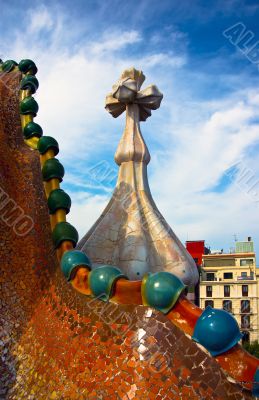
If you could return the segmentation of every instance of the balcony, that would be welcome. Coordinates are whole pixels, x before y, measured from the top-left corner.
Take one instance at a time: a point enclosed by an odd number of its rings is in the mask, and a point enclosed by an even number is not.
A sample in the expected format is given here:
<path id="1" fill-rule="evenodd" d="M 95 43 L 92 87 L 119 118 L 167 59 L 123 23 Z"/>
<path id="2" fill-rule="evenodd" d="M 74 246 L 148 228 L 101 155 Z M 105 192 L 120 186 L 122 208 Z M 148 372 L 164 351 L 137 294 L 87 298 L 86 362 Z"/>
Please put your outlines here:
<path id="1" fill-rule="evenodd" d="M 208 279 L 204 278 L 203 280 L 202 278 L 202 281 L 209 282 L 215 282 L 219 280 L 216 278 L 212 279 Z"/>
<path id="2" fill-rule="evenodd" d="M 249 280 L 247 281 L 255 280 L 255 277 L 253 276 L 238 276 L 237 279 L 238 280 L 244 281 Z"/>
<path id="3" fill-rule="evenodd" d="M 205 283 L 210 282 L 216 282 L 220 280 L 215 277 L 214 279 L 209 278 L 211 279 L 207 279 L 207 277 L 201 277 L 200 280 L 202 282 L 207 282 Z"/>

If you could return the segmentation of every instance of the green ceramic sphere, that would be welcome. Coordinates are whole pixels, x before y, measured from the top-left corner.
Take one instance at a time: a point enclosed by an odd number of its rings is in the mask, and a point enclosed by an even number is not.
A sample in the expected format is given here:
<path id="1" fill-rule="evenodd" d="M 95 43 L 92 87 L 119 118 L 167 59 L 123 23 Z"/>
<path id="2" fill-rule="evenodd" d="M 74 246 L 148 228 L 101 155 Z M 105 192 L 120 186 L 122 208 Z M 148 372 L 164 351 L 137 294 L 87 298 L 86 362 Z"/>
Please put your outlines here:
<path id="1" fill-rule="evenodd" d="M 157 309 L 165 314 L 169 312 L 173 307 L 177 301 L 180 295 L 184 290 L 186 286 L 184 284 L 178 277 L 168 272 L 162 272 L 164 271 L 145 275 L 142 281 L 142 286 L 141 290 L 142 294 L 143 304 Z"/>
<path id="2" fill-rule="evenodd" d="M 55 227 L 52 233 L 52 237 L 55 248 L 59 247 L 60 244 L 64 241 L 70 241 L 72 242 L 74 247 L 76 246 L 78 239 L 78 233 L 76 229 L 70 224 L 67 222 L 59 222 Z"/>
<path id="3" fill-rule="evenodd" d="M 43 131 L 40 125 L 34 122 L 29 122 L 24 128 L 23 133 L 25 138 L 28 139 L 34 136 L 39 137 L 40 139 L 41 135 L 42 137 Z"/>
<path id="4" fill-rule="evenodd" d="M 8 60 L 1 64 L 2 71 L 7 72 L 11 72 L 17 65 L 17 63 L 13 60 Z"/>
<path id="5" fill-rule="evenodd" d="M 32 75 L 26 75 L 22 80 L 20 84 L 20 88 L 23 90 L 30 90 L 30 91 L 33 95 L 37 90 L 39 86 L 39 83 L 36 77 Z"/>
<path id="6" fill-rule="evenodd" d="M 83 266 L 89 270 L 91 269 L 91 262 L 87 255 L 81 251 L 77 250 L 71 250 L 64 253 L 61 260 L 61 269 L 65 277 L 68 281 L 70 281 L 74 271 L 79 267 L 83 267 Z"/>
<path id="7" fill-rule="evenodd" d="M 42 171 L 43 180 L 45 181 L 49 181 L 51 179 L 55 179 L 53 178 L 59 179 L 60 182 L 62 182 L 64 174 L 65 173 L 63 165 L 59 162 L 59 160 L 55 158 L 51 158 L 51 159 L 46 160 L 43 166 Z"/>
<path id="8" fill-rule="evenodd" d="M 39 108 L 37 103 L 35 99 L 31 96 L 29 96 L 25 98 L 20 102 L 20 114 L 24 115 L 29 114 L 33 114 L 31 115 L 36 116 Z"/>
<path id="9" fill-rule="evenodd" d="M 21 60 L 18 66 L 19 70 L 23 73 L 25 74 L 29 72 L 34 75 L 37 73 L 37 68 L 35 64 L 32 60 L 28 59 L 23 59 L 25 60 Z"/>
<path id="10" fill-rule="evenodd" d="M 70 197 L 64 190 L 60 189 L 56 189 L 52 191 L 51 192 L 48 198 L 48 204 L 49 212 L 50 214 L 54 214 L 58 209 L 63 209 L 67 212 L 65 213 L 68 214 L 70 210 L 71 206 L 71 199 Z"/>
<path id="11" fill-rule="evenodd" d="M 38 142 L 37 146 L 40 153 L 40 154 L 44 154 L 50 149 L 54 150 L 53 151 L 56 156 L 59 152 L 59 147 L 58 143 L 53 137 L 47 136 L 42 136 Z"/>
<path id="12" fill-rule="evenodd" d="M 103 265 L 98 267 L 91 271 L 89 275 L 89 286 L 94 296 L 95 296 L 104 301 L 108 301 L 112 295 L 115 282 L 120 278 L 125 278 L 127 279 L 125 275 L 121 273 L 120 269 L 116 267 L 108 265 Z"/>

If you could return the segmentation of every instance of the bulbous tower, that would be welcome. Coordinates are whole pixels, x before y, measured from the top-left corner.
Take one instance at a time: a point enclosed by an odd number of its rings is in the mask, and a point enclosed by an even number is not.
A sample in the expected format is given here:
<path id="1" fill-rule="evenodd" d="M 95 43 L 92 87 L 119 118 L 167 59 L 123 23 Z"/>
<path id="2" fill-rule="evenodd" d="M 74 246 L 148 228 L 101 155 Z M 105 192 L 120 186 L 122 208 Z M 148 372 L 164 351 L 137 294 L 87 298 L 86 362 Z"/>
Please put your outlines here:
<path id="1" fill-rule="evenodd" d="M 147 175 L 147 166 L 150 160 L 150 155 L 140 129 L 140 121 L 144 121 L 151 115 L 151 111 L 159 108 L 163 95 L 154 84 L 141 91 L 140 88 L 145 79 L 145 74 L 132 68 L 124 71 L 119 80 L 112 88 L 112 92 L 106 96 L 106 109 L 115 119 L 126 110 L 126 125 L 115 155 L 115 160 L 119 167 L 118 180 L 111 199 L 100 217 L 89 231 L 78 244 L 78 248 L 88 254 L 94 264 L 106 264 L 117 265 L 130 280 L 141 279 L 146 272 L 166 271 L 171 272 L 181 278 L 186 285 L 195 285 L 198 280 L 198 273 L 196 265 L 187 251 L 160 213 L 155 204 L 150 192 Z"/>

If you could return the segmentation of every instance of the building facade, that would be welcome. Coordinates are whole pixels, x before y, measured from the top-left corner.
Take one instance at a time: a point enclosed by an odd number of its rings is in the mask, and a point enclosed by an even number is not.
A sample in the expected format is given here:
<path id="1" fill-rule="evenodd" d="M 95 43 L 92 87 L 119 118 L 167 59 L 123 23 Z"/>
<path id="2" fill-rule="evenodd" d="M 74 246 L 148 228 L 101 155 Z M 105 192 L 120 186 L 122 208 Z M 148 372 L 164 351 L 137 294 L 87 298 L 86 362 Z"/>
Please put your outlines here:
<path id="1" fill-rule="evenodd" d="M 256 270 L 256 260 L 252 241 L 249 237 L 248 240 L 243 242 L 236 242 L 236 247 L 234 253 L 223 253 L 203 255 L 203 259 L 200 280 L 200 307 L 204 309 L 208 306 L 225 310 L 233 314 L 237 321 L 241 330 L 244 334 L 243 341 L 251 341 L 259 340 L 258 327 L 258 307 L 259 297 L 258 299 L 259 290 L 258 281 L 259 275 Z"/>

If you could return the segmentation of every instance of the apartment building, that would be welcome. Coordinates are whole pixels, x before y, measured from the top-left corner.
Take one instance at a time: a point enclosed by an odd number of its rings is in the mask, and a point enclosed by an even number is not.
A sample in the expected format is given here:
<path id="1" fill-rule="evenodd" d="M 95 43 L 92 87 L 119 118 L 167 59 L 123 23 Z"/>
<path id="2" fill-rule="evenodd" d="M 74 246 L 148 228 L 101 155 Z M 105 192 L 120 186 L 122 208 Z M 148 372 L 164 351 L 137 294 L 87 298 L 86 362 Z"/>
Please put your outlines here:
<path id="1" fill-rule="evenodd" d="M 211 253 L 202 256 L 202 269 L 201 267 L 199 298 L 200 296 L 200 307 L 204 309 L 209 305 L 215 308 L 223 309 L 233 314 L 237 321 L 241 330 L 244 334 L 243 341 L 250 341 L 259 340 L 258 323 L 259 283 L 259 271 L 256 270 L 256 261 L 253 242 L 249 236 L 248 241 L 236 242 L 235 250 L 231 253 L 224 253 L 221 251 L 215 254 Z"/>

